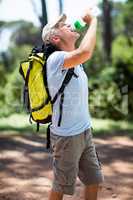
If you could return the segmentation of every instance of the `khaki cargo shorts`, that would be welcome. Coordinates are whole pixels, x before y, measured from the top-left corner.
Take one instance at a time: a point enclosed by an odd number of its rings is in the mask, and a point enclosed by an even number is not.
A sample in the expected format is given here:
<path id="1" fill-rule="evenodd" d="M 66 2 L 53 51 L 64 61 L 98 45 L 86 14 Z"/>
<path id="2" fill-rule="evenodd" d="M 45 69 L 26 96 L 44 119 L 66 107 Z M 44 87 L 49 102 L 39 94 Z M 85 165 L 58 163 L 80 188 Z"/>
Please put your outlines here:
<path id="1" fill-rule="evenodd" d="M 89 129 L 78 135 L 65 137 L 60 136 L 56 135 L 51 132 L 51 143 L 53 155 L 53 169 L 54 175 L 53 188 L 52 188 L 54 191 L 61 192 L 64 194 L 72 195 L 74 192 L 76 180 L 77 176 L 78 176 L 82 183 L 85 185 L 97 184 L 103 182 L 103 176 L 101 170 L 101 166 L 94 144 L 93 145 L 91 130 Z"/>

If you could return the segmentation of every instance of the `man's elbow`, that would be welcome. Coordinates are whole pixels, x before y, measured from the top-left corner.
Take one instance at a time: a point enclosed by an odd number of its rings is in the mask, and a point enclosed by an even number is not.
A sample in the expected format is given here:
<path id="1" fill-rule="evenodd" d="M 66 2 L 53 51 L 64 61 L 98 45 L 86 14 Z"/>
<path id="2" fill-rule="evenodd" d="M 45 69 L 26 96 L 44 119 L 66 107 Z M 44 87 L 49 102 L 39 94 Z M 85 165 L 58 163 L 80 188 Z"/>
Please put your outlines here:
<path id="1" fill-rule="evenodd" d="M 91 59 L 92 58 L 92 54 L 94 54 L 89 50 L 84 50 L 82 53 L 84 60 L 85 63 L 86 61 Z"/>

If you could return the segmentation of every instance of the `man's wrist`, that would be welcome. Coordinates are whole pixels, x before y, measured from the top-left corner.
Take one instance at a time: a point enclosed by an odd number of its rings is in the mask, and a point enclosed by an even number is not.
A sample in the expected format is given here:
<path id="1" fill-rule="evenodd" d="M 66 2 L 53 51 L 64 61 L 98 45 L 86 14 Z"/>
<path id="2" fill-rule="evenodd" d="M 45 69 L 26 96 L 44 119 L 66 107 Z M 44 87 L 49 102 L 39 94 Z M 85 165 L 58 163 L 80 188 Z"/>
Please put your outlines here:
<path id="1" fill-rule="evenodd" d="M 90 25 L 93 24 L 97 23 L 97 17 L 93 17 L 90 21 L 91 22 L 86 23 L 86 26 L 89 28 Z"/>
<path id="2" fill-rule="evenodd" d="M 97 23 L 97 17 L 93 17 L 90 22 L 90 24 L 93 23 Z"/>

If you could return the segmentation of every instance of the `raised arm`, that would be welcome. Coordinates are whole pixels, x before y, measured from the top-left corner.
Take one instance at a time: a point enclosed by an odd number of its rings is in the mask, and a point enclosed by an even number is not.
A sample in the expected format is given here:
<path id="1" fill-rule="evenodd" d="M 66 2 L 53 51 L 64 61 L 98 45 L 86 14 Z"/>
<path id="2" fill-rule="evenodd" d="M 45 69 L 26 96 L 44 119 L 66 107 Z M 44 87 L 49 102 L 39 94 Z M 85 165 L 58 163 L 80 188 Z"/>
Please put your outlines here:
<path id="1" fill-rule="evenodd" d="M 96 41 L 96 37 L 97 23 L 97 19 L 93 17 L 88 13 L 83 18 L 83 19 L 89 26 L 88 30 L 87 31 L 78 48 L 68 53 L 65 58 L 64 63 L 64 67 L 67 68 L 71 68 L 79 64 L 81 64 L 85 62 L 91 58 L 95 47 Z"/>

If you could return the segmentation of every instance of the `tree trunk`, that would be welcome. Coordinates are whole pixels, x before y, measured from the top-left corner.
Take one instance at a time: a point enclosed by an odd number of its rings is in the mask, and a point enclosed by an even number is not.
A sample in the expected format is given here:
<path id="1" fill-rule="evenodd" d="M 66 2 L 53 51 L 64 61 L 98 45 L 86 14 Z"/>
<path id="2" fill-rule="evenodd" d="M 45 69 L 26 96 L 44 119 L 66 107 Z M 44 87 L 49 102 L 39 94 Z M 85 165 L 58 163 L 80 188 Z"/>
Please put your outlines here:
<path id="1" fill-rule="evenodd" d="M 48 24 L 47 23 L 47 14 L 46 1 L 44 0 L 40 0 L 41 7 L 41 11 L 42 11 L 40 16 L 40 12 L 38 12 L 36 4 L 38 3 L 33 0 L 31 0 L 32 5 L 35 13 L 39 20 L 41 25 L 41 28 L 45 26 L 44 25 Z"/>
<path id="2" fill-rule="evenodd" d="M 112 2 L 109 0 L 103 0 L 103 42 L 104 48 L 105 60 L 109 62 L 111 62 L 111 55 L 112 39 L 112 19 L 111 15 L 112 7 Z"/>
<path id="3" fill-rule="evenodd" d="M 42 16 L 40 18 L 41 26 L 43 29 L 44 25 L 46 25 L 48 21 L 47 17 L 47 13 L 46 2 L 45 0 L 41 0 L 42 12 Z"/>
<path id="4" fill-rule="evenodd" d="M 58 0 L 59 4 L 59 13 L 60 15 L 63 11 L 63 1 L 62 0 Z"/>

